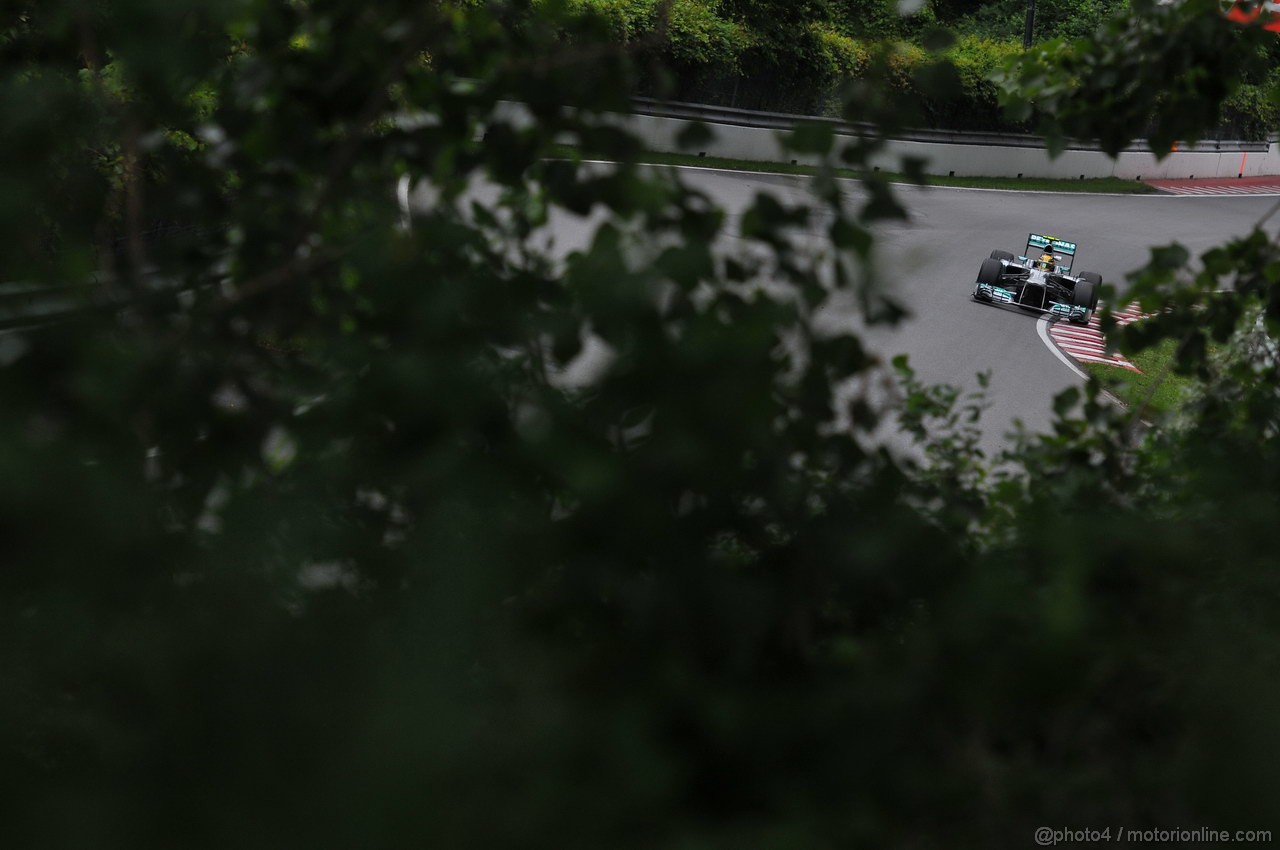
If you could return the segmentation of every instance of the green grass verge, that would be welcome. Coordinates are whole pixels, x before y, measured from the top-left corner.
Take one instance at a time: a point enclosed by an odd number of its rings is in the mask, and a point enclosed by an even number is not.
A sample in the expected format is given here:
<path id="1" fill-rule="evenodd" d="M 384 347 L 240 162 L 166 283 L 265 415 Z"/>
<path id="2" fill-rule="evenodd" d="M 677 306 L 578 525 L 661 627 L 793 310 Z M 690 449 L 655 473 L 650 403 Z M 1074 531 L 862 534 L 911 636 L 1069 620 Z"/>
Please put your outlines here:
<path id="1" fill-rule="evenodd" d="M 1111 177 L 1081 180 L 1038 178 L 974 177 L 946 177 L 929 175 L 925 185 L 949 187 L 1097 193 L 1146 194 L 1156 192 L 1154 188 L 1142 182 Z M 636 160 L 647 164 L 696 166 L 736 171 L 749 171 L 791 175 L 813 176 L 819 169 L 808 165 L 698 156 L 678 153 L 642 152 Z M 912 182 L 906 175 L 888 172 L 879 172 L 880 176 L 891 182 L 908 183 Z M 582 152 L 573 147 L 561 147 L 558 154 L 572 160 L 583 156 Z M 864 173 L 851 169 L 836 169 L 836 176 L 858 180 Z"/>
<path id="2" fill-rule="evenodd" d="M 1188 396 L 1189 391 L 1197 384 L 1197 378 L 1175 374 L 1172 370 L 1176 340 L 1165 340 L 1159 344 L 1130 357 L 1130 361 L 1141 370 L 1142 375 L 1117 367 L 1094 363 L 1081 363 L 1087 373 L 1098 378 L 1101 384 L 1131 409 L 1141 409 L 1145 403 L 1147 414 L 1162 415 L 1176 410 Z"/>

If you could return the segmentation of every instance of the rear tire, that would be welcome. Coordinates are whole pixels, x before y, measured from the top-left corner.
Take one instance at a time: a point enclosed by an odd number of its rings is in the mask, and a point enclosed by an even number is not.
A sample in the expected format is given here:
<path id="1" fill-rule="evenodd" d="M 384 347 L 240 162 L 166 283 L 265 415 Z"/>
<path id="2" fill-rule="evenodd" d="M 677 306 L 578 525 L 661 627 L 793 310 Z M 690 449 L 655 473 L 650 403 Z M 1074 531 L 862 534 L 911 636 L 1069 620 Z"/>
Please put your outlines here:
<path id="1" fill-rule="evenodd" d="M 997 260 L 1013 261 L 1015 259 L 1013 254 L 1003 251 L 997 249 L 992 251 L 990 255 L 990 259 Z"/>
<path id="2" fill-rule="evenodd" d="M 976 282 L 992 285 L 998 285 L 1003 268 L 999 260 L 990 258 L 982 261 L 977 277 Z"/>

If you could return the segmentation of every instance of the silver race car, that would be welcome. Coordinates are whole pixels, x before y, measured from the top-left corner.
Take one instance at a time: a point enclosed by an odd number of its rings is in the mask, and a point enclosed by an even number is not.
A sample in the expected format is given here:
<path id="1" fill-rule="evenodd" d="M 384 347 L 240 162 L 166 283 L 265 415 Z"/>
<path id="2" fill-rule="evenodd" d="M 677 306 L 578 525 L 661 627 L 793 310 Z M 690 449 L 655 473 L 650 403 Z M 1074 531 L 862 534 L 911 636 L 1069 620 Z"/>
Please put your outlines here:
<path id="1" fill-rule="evenodd" d="M 1077 243 L 1033 233 L 1028 238 L 1025 255 L 1017 256 L 1005 251 L 995 250 L 981 264 L 973 294 L 975 300 L 988 303 L 1013 305 L 1028 310 L 1046 313 L 1085 325 L 1096 308 L 1102 281 L 1100 273 L 1083 272 L 1073 276 L 1071 272 L 1077 248 Z"/>

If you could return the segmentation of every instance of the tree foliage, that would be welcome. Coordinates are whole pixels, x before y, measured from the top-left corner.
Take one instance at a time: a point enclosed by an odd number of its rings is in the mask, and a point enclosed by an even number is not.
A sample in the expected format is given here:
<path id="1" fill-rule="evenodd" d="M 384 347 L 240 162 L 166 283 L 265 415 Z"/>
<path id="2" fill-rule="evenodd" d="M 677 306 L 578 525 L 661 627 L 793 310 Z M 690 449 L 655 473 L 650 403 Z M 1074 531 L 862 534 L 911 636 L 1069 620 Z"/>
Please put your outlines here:
<path id="1" fill-rule="evenodd" d="M 74 318 L 0 335 L 0 515 L 5 543 L 0 739 L 6 755 L 7 846 L 516 846 L 986 846 L 1025 842 L 1039 825 L 1272 827 L 1277 748 L 1276 427 L 1280 257 L 1262 230 L 1206 255 L 1193 277 L 1178 246 L 1157 249 L 1134 290 L 1162 319 L 1125 335 L 1127 346 L 1179 337 L 1185 368 L 1205 372 L 1204 395 L 1177 426 L 1147 431 L 1088 391 L 1064 394 L 1053 434 L 1020 437 L 1014 458 L 993 467 L 975 448 L 982 400 L 920 385 L 902 362 L 902 422 L 921 444 L 924 466 L 875 447 L 886 373 L 855 336 L 820 321 L 832 295 L 852 296 L 868 322 L 895 322 L 903 311 L 871 273 L 874 222 L 903 215 L 889 187 L 870 174 L 856 205 L 825 176 L 802 205 L 763 193 L 732 218 L 701 192 L 630 163 L 638 144 L 610 119 L 636 83 L 635 55 L 616 48 L 600 16 L 476 4 L 130 0 L 110 5 L 48 0 L 24 5 L 4 34 L 0 89 L 6 277 L 78 305 Z M 1111 30 L 1069 74 L 1087 92 L 1129 63 Z M 883 81 L 849 91 L 847 116 L 889 123 L 897 106 Z M 1204 53 L 1203 30 L 1172 28 L 1147 79 Z M 858 167 L 877 146 L 871 138 L 837 152 L 829 132 L 811 128 L 789 143 Z M 1228 88 L 1174 83 L 1186 135 Z M 1062 111 L 1108 135 L 1125 114 L 1101 103 Z M 549 221 L 592 226 L 568 255 L 544 244 Z M 605 168 L 551 157 L 564 139 L 619 164 Z M 427 192 L 406 222 L 392 190 L 408 174 Z M 1239 341 L 1226 362 L 1205 361 L 1202 334 Z M 520 122 L 501 103 L 521 101 L 535 120 Z"/>
<path id="2" fill-rule="evenodd" d="M 575 12 L 598 15 L 607 21 L 613 38 L 621 44 L 646 44 L 652 52 L 665 54 L 676 62 L 736 67 L 740 58 L 755 43 L 755 35 L 738 21 L 726 17 L 721 13 L 718 3 L 695 0 L 671 0 L 667 2 L 652 0 L 577 0 L 569 5 Z"/>

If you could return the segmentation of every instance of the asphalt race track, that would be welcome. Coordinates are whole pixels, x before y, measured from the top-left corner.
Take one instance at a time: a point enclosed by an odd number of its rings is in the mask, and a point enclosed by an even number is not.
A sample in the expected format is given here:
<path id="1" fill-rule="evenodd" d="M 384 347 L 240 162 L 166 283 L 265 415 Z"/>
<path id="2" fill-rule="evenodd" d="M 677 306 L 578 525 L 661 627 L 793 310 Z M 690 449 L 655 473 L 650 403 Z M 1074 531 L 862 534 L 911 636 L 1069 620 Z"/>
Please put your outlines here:
<path id="1" fill-rule="evenodd" d="M 1123 294 L 1126 274 L 1148 262 L 1150 247 L 1181 241 L 1195 256 L 1237 234 L 1246 233 L 1276 205 L 1276 197 L 1111 196 L 942 189 L 908 189 L 903 193 L 912 216 L 911 226 L 885 231 L 880 242 L 882 272 L 891 273 L 894 257 L 908 257 L 908 272 L 892 275 L 898 291 L 914 317 L 893 333 L 874 333 L 876 344 L 888 353 L 905 352 L 924 379 L 976 387 L 975 372 L 990 368 L 992 375 L 985 448 L 997 448 L 1016 417 L 1037 432 L 1049 428 L 1052 395 L 1081 381 L 1041 340 L 1035 314 L 973 302 L 970 297 L 978 266 L 994 247 L 1021 254 L 1029 231 L 1052 234 L 1079 244 L 1074 271 L 1097 271 Z"/>
<path id="2" fill-rule="evenodd" d="M 910 311 L 912 317 L 894 329 L 864 328 L 853 307 L 838 313 L 837 322 L 858 329 L 869 346 L 887 359 L 904 352 L 922 379 L 976 389 L 978 371 L 991 370 L 990 408 L 984 419 L 984 450 L 999 450 L 1017 418 L 1034 432 L 1049 429 L 1052 396 L 1082 380 L 1046 346 L 1037 330 L 1037 314 L 976 303 L 970 297 L 979 264 L 995 247 L 1020 254 L 1031 230 L 1075 241 L 1079 246 L 1075 271 L 1095 271 L 1123 290 L 1126 273 L 1146 263 L 1150 247 L 1180 241 L 1195 255 L 1249 229 L 1276 205 L 1278 198 L 1251 196 L 1112 196 L 1091 194 L 1035 193 L 903 186 L 899 195 L 910 214 L 910 222 L 880 226 L 876 246 L 879 273 Z M 679 178 L 715 199 L 734 218 L 760 192 L 772 192 L 796 201 L 807 194 L 805 178 L 678 168 Z M 550 233 L 559 254 L 585 245 L 598 220 L 562 214 L 551 217 Z M 852 181 L 847 184 L 850 203 L 858 203 L 861 189 Z M 1280 223 L 1279 214 L 1266 225 L 1272 233 Z"/>

